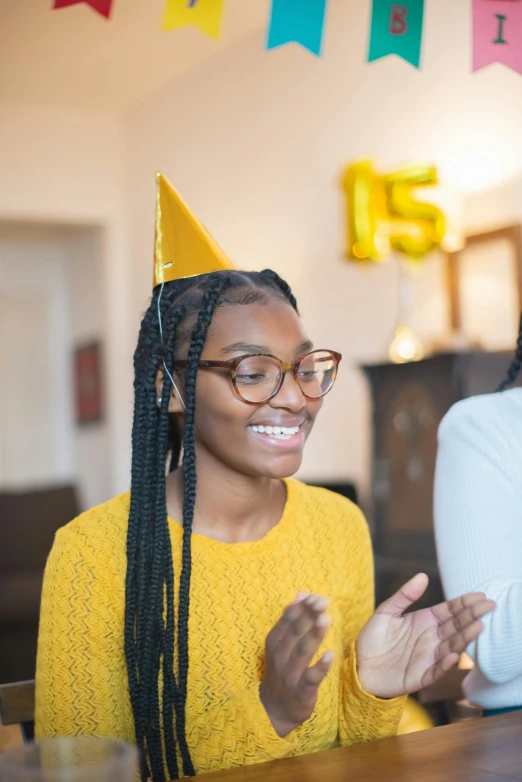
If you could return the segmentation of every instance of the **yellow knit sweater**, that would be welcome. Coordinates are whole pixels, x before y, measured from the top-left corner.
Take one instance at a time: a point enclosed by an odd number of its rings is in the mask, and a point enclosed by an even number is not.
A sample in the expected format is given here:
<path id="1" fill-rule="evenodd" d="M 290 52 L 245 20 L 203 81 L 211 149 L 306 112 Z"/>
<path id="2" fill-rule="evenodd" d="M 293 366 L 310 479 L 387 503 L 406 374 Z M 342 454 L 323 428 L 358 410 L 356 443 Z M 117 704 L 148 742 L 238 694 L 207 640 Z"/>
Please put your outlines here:
<path id="1" fill-rule="evenodd" d="M 396 734 L 405 699 L 382 701 L 364 692 L 357 679 L 354 645 L 358 633 L 373 611 L 373 567 L 370 538 L 366 523 L 358 508 L 340 496 L 293 481 L 287 481 L 288 498 L 282 519 L 264 538 L 251 543 L 223 544 L 194 533 L 189 629 L 190 657 L 187 704 L 187 739 L 197 774 L 363 742 Z M 37 669 L 36 728 L 38 737 L 83 734 L 134 739 L 123 642 L 126 559 L 125 549 L 130 494 L 125 494 L 85 513 L 58 532 L 46 569 L 42 599 Z M 259 699 L 265 638 L 286 607 L 301 589 L 330 598 L 331 627 L 319 654 L 331 648 L 336 659 L 321 688 L 313 717 L 285 738 L 276 735 Z M 170 519 L 175 571 L 179 576 L 181 561 L 181 527 Z"/>

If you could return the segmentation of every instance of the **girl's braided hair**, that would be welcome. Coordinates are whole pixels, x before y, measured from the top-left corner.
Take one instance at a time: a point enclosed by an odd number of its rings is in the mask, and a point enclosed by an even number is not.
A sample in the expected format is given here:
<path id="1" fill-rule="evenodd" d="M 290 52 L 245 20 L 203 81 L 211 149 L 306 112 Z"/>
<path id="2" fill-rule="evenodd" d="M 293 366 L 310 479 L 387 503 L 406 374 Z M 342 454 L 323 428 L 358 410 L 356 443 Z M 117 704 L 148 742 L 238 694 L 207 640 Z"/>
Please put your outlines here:
<path id="1" fill-rule="evenodd" d="M 276 298 L 287 300 L 297 312 L 297 304 L 288 284 L 272 271 L 266 270 L 260 273 L 225 271 L 167 283 L 154 291 L 150 305 L 143 319 L 134 358 L 135 380 L 135 400 L 132 439 L 131 497 L 127 539 L 127 562 L 124 643 L 137 745 L 140 752 L 142 779 L 160 782 L 195 773 L 186 739 L 185 710 L 189 664 L 188 624 L 190 602 L 191 536 L 197 485 L 195 436 L 196 381 L 198 365 L 212 319 L 217 307 L 225 305 L 246 305 Z M 183 449 L 183 541 L 177 617 L 174 596 L 175 577 L 166 506 L 166 473 L 178 468 Z M 177 421 L 168 412 L 171 383 L 165 372 L 159 409 L 157 404 L 156 377 L 164 362 L 171 369 L 180 347 L 189 345 L 184 381 L 185 420 L 183 442 Z M 163 332 L 161 336 L 158 311 L 161 315 Z M 175 672 L 176 644 L 178 667 Z M 179 770 L 178 757 L 183 765 Z"/>

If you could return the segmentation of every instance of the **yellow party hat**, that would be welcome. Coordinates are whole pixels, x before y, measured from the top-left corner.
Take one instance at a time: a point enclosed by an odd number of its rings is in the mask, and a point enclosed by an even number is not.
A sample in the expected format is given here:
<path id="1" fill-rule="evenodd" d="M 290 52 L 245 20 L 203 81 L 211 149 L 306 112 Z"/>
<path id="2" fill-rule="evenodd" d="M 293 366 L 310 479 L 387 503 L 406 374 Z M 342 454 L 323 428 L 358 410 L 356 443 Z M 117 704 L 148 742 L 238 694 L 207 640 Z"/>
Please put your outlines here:
<path id="1" fill-rule="evenodd" d="M 185 203 L 170 183 L 161 173 L 157 171 L 156 178 L 157 191 L 156 202 L 154 270 L 154 286 L 178 279 L 186 278 L 223 270 L 236 268 Z"/>

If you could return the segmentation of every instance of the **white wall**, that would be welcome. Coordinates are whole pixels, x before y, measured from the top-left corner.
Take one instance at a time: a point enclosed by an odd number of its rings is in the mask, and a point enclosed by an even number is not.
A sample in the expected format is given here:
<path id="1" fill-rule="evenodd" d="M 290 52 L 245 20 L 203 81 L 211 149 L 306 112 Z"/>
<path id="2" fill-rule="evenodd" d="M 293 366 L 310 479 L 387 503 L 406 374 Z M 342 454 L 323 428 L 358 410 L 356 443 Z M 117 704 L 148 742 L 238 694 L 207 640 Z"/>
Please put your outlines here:
<path id="1" fill-rule="evenodd" d="M 107 352 L 108 337 L 107 320 L 110 293 L 103 288 L 103 233 L 101 229 L 81 228 L 67 230 L 63 238 L 68 259 L 64 267 L 66 283 L 69 331 L 69 357 L 77 347 L 99 341 L 102 348 L 102 381 L 104 389 L 104 406 L 106 402 L 105 380 L 110 367 Z M 113 450 L 116 446 L 111 442 L 109 422 L 104 410 L 103 421 L 81 426 L 73 424 L 75 452 L 76 473 L 78 477 L 81 503 L 83 508 L 91 507 L 109 499 L 114 491 L 113 469 L 114 465 Z"/>
<path id="2" fill-rule="evenodd" d="M 35 231 L 29 226 L 3 224 L 0 228 L 0 294 L 1 298 L 0 329 L 1 354 L 0 367 L 2 402 L 0 413 L 1 447 L 0 482 L 9 487 L 69 482 L 74 476 L 74 453 L 71 429 L 70 374 L 68 364 L 68 324 L 66 283 L 63 271 L 65 257 L 63 244 L 54 230 L 46 228 Z"/>
<path id="3" fill-rule="evenodd" d="M 129 478 L 130 430 L 132 416 L 132 351 L 134 336 L 129 327 L 129 275 L 126 216 L 124 198 L 125 172 L 124 153 L 120 125 L 116 119 L 110 116 L 41 108 L 0 106 L 0 220 L 24 220 L 49 225 L 96 226 L 101 230 L 103 286 L 105 297 L 107 325 L 107 416 L 109 431 L 111 470 L 111 494 L 128 488 Z"/>
<path id="4" fill-rule="evenodd" d="M 317 344 L 339 348 L 345 356 L 338 389 L 328 401 L 308 449 L 303 476 L 314 478 L 353 477 L 365 492 L 368 486 L 370 415 L 367 387 L 358 366 L 361 362 L 383 359 L 395 325 L 397 280 L 395 264 L 361 270 L 341 260 L 343 203 L 338 184 L 342 166 L 360 156 L 373 158 L 382 170 L 412 161 L 436 162 L 445 183 L 466 193 L 491 186 L 522 171 L 522 95 L 520 77 L 498 65 L 478 74 L 471 74 L 471 4 L 444 0 L 427 3 L 422 71 L 394 57 L 368 65 L 366 59 L 370 12 L 370 0 L 331 0 L 323 58 L 319 60 L 294 45 L 265 53 L 261 32 L 159 92 L 128 114 L 125 121 L 129 154 L 129 200 L 133 270 L 133 309 L 136 318 L 144 307 L 150 286 L 150 264 L 153 230 L 154 169 L 163 169 L 238 265 L 251 269 L 271 266 L 285 276 L 296 290 L 308 329 Z M 412 313 L 413 324 L 425 339 L 444 336 L 446 304 L 441 293 L 443 270 L 433 262 L 425 276 L 415 281 L 416 299 Z"/>
<path id="5" fill-rule="evenodd" d="M 64 228 L 28 223 L 2 223 L 0 230 L 0 486 L 22 488 L 73 482 L 77 486 L 81 508 L 85 508 L 109 499 L 113 491 L 111 452 L 108 420 L 83 427 L 76 425 L 74 403 L 73 351 L 82 344 L 98 341 L 105 347 L 107 343 L 106 309 L 103 292 L 101 230 L 92 228 Z"/>
<path id="6" fill-rule="evenodd" d="M 343 165 L 360 156 L 372 156 L 381 170 L 414 160 L 436 163 L 445 183 L 471 195 L 522 176 L 522 94 L 520 76 L 498 65 L 471 74 L 471 4 L 440 0 L 426 3 L 425 37 L 421 72 L 395 57 L 366 64 L 371 0 L 330 0 L 323 59 L 316 58 L 294 45 L 268 53 L 263 50 L 264 29 L 165 87 L 119 119 L 103 115 L 0 105 L 0 217 L 46 222 L 97 225 L 103 230 L 103 273 L 108 336 L 108 420 L 113 492 L 127 487 L 132 398 L 131 361 L 138 323 L 150 292 L 153 237 L 154 169 L 165 171 L 234 260 L 244 268 L 272 267 L 288 278 L 297 293 L 309 332 L 318 343 L 339 348 L 345 356 L 339 386 L 327 403 L 306 457 L 305 478 L 354 478 L 365 493 L 368 487 L 370 413 L 367 387 L 358 364 L 384 358 L 396 321 L 397 268 L 394 264 L 361 270 L 341 260 L 343 205 L 338 183 Z M 425 341 L 444 336 L 446 305 L 442 291 L 442 267 L 430 260 L 425 274 L 415 277 L 410 321 Z M 484 218 L 500 225 L 519 213 L 519 186 L 514 186 L 493 204 L 466 210 L 472 228 Z"/>

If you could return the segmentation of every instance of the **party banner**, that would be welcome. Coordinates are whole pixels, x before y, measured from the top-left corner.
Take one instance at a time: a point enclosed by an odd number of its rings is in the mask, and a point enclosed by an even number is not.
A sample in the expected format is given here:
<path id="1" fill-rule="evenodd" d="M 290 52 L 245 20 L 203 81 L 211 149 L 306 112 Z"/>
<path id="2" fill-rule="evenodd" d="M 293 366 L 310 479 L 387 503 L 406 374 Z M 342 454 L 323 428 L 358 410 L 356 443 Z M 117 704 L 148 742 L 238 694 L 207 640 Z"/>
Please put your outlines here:
<path id="1" fill-rule="evenodd" d="M 79 4 L 84 2 L 100 14 L 108 19 L 110 16 L 111 8 L 113 0 L 54 0 L 54 4 L 53 9 L 59 9 Z"/>
<path id="2" fill-rule="evenodd" d="M 368 61 L 371 62 L 392 54 L 396 54 L 419 69 L 422 37 L 424 8 L 424 0 L 405 0 L 401 3 L 397 3 L 390 0 L 373 0 L 370 43 Z"/>
<path id="3" fill-rule="evenodd" d="M 272 0 L 272 5 L 268 36 L 266 48 L 270 50 L 285 44 L 293 42 L 298 43 L 311 52 L 318 56 L 321 54 L 327 0 Z"/>
<path id="4" fill-rule="evenodd" d="M 224 0 L 167 0 L 164 14 L 162 30 L 166 31 L 187 26 L 195 26 L 210 37 L 218 39 L 221 31 L 221 25 L 224 9 Z"/>
<path id="5" fill-rule="evenodd" d="M 522 74 L 522 3 L 518 0 L 473 0 L 473 72 L 493 63 L 498 62 Z"/>

